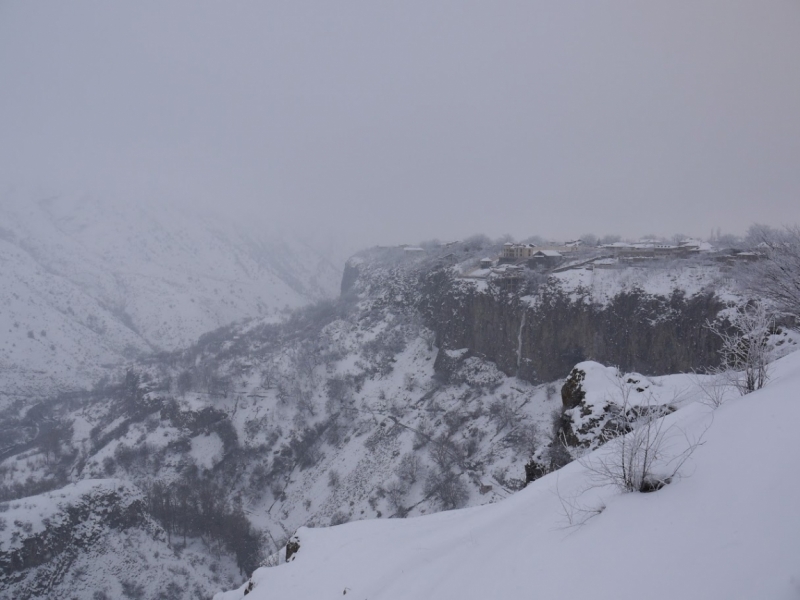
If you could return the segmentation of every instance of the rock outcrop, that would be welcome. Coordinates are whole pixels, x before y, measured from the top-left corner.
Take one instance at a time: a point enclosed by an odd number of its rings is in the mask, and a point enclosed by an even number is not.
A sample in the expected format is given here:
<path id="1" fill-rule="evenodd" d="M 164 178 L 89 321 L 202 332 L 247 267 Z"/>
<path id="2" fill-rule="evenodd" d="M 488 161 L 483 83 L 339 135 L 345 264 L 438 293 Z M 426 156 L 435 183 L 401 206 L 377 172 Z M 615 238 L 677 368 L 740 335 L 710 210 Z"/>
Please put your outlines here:
<path id="1" fill-rule="evenodd" d="M 586 360 L 618 365 L 622 370 L 655 375 L 687 371 L 718 364 L 719 340 L 703 326 L 706 321 L 713 320 L 725 305 L 712 291 L 689 296 L 677 289 L 668 296 L 655 296 L 636 290 L 619 293 L 604 305 L 592 303 L 585 298 L 565 293 L 554 286 L 543 286 L 535 302 L 511 294 L 473 288 L 441 272 L 430 272 L 423 277 L 423 297 L 421 306 L 427 325 L 436 332 L 438 347 L 448 349 L 467 349 L 494 362 L 506 373 L 534 382 L 546 382 L 565 377 L 576 363 Z"/>

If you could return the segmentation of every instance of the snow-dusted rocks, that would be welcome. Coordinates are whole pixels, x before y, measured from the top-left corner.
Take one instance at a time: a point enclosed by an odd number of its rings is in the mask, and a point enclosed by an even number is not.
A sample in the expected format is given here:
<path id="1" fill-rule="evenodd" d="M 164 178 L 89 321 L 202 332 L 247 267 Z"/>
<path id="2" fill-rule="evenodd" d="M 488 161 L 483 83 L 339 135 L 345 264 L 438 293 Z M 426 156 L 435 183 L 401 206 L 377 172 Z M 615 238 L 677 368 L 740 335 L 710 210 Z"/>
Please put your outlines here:
<path id="1" fill-rule="evenodd" d="M 680 391 L 676 391 L 673 385 L 664 390 L 663 380 L 670 381 L 676 377 L 661 378 L 661 385 L 654 386 L 653 381 L 639 374 L 633 373 L 625 374 L 613 367 L 606 367 L 591 360 L 577 364 L 566 379 L 561 391 L 563 410 L 561 418 L 559 437 L 568 446 L 575 448 L 595 448 L 612 438 L 628 430 L 630 422 L 636 418 L 653 414 L 667 414 L 675 409 L 669 404 L 681 401 Z M 667 392 L 674 394 L 667 398 Z"/>

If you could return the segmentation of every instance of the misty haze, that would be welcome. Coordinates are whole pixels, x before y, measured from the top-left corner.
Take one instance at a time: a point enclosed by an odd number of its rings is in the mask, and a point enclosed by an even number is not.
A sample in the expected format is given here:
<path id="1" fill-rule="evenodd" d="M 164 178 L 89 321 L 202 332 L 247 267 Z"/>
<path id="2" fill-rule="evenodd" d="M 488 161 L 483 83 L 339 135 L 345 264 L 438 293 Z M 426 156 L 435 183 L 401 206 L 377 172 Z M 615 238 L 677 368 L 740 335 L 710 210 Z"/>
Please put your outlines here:
<path id="1" fill-rule="evenodd" d="M 264 3 L 173 0 L 119 3 L 0 0 L 0 599 L 177 600 L 511 598 L 800 598 L 800 484 L 796 479 L 800 402 L 800 4 L 791 1 L 543 2 Z"/>

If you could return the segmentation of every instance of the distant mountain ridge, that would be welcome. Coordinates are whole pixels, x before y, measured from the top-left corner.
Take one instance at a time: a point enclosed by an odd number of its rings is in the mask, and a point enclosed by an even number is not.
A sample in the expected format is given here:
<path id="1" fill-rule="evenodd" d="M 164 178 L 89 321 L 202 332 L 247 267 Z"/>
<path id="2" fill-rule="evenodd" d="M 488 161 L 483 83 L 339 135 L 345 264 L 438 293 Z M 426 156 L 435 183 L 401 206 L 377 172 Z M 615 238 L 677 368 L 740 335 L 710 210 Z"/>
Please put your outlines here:
<path id="1" fill-rule="evenodd" d="M 169 206 L 111 203 L 89 196 L 62 196 L 36 200 L 6 194 L 0 201 L 0 362 L 0 387 L 6 399 L 37 396 L 91 384 L 103 375 L 103 365 L 118 364 L 141 353 L 185 347 L 203 333 L 242 318 L 278 316 L 278 312 L 336 294 L 340 281 L 340 268 L 323 251 L 293 237 L 264 232 L 260 223 L 246 225 Z"/>

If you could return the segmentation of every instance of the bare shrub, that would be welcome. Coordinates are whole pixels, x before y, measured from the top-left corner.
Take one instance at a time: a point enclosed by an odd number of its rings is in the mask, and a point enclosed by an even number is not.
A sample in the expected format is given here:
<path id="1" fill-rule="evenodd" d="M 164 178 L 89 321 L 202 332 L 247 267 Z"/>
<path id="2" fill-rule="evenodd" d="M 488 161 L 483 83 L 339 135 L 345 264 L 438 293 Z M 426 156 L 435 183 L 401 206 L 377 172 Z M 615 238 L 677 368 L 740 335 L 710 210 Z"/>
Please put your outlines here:
<path id="1" fill-rule="evenodd" d="M 339 473 L 335 470 L 331 470 L 328 474 L 328 487 L 333 490 L 337 490 L 341 485 L 341 481 Z"/>
<path id="2" fill-rule="evenodd" d="M 338 511 L 332 515 L 329 524 L 331 526 L 341 525 L 350 521 L 350 515 L 342 511 Z"/>
<path id="3" fill-rule="evenodd" d="M 444 510 L 448 510 L 458 508 L 464 505 L 469 497 L 468 489 L 465 483 L 461 480 L 460 475 L 449 470 L 433 469 L 429 474 L 426 480 L 424 490 L 425 494 L 436 499 Z"/>
<path id="4" fill-rule="evenodd" d="M 733 387 L 731 384 L 730 377 L 725 373 L 718 372 L 707 375 L 695 373 L 693 380 L 695 384 L 701 392 L 701 397 L 700 402 L 712 408 L 717 408 L 730 398 L 730 393 Z"/>
<path id="5" fill-rule="evenodd" d="M 629 432 L 607 442 L 607 450 L 598 452 L 585 459 L 581 459 L 581 463 L 589 472 L 594 484 L 598 486 L 611 485 L 625 492 L 648 492 L 657 490 L 670 483 L 693 453 L 702 443 L 702 435 L 696 439 L 691 439 L 681 430 L 673 425 L 665 425 L 662 407 L 654 402 L 652 395 L 647 394 L 643 403 L 633 407 L 630 401 L 631 385 L 620 379 L 617 396 L 613 401 L 621 407 L 617 418 L 623 421 L 619 430 Z M 678 442 L 686 448 L 682 450 L 675 449 Z"/>
<path id="6" fill-rule="evenodd" d="M 800 228 L 796 225 L 779 230 L 760 225 L 754 225 L 748 232 L 748 240 L 764 259 L 755 263 L 748 269 L 747 285 L 752 293 L 758 297 L 768 299 L 784 314 L 800 318 Z"/>
<path id="7" fill-rule="evenodd" d="M 512 427 L 517 422 L 518 418 L 517 410 L 513 405 L 512 401 L 507 398 L 500 398 L 490 402 L 488 411 L 489 419 L 495 424 L 496 430 L 496 434 L 508 427 Z"/>
<path id="8" fill-rule="evenodd" d="M 353 391 L 353 387 L 350 382 L 343 376 L 338 375 L 328 379 L 325 387 L 327 394 L 326 409 L 329 414 L 334 414 L 339 413 L 348 408 L 352 402 Z"/>
<path id="9" fill-rule="evenodd" d="M 336 446 L 345 438 L 349 430 L 349 422 L 337 415 L 332 415 L 328 420 L 328 424 L 325 433 L 325 440 L 331 445 Z"/>
<path id="10" fill-rule="evenodd" d="M 385 487 L 386 498 L 391 508 L 397 512 L 403 512 L 403 502 L 408 490 L 408 486 L 406 482 L 398 479 L 393 481 Z"/>
<path id="11" fill-rule="evenodd" d="M 416 450 L 423 448 L 430 442 L 432 433 L 432 428 L 428 420 L 422 419 L 416 429 L 413 444 L 413 449 Z"/>
<path id="12" fill-rule="evenodd" d="M 581 498 L 585 490 L 572 495 L 565 495 L 560 489 L 557 480 L 556 485 L 556 494 L 561 506 L 561 514 L 564 518 L 568 527 L 578 527 L 584 524 L 590 519 L 602 513 L 606 507 L 602 502 L 590 504 Z"/>
<path id="13" fill-rule="evenodd" d="M 143 598 L 145 593 L 144 587 L 140 584 L 133 581 L 124 580 L 120 582 L 122 589 L 123 595 L 127 598 L 134 600 L 139 600 Z"/>
<path id="14" fill-rule="evenodd" d="M 505 437 L 504 440 L 514 450 L 516 454 L 528 457 L 532 456 L 536 450 L 538 438 L 538 430 L 535 424 L 532 423 L 522 422 L 511 430 Z"/>
<path id="15" fill-rule="evenodd" d="M 399 464 L 397 474 L 400 480 L 405 482 L 410 485 L 413 485 L 417 480 L 422 466 L 420 458 L 414 452 L 409 452 L 403 456 Z"/>
<path id="16" fill-rule="evenodd" d="M 429 448 L 429 454 L 431 459 L 441 470 L 445 471 L 456 465 L 459 461 L 460 457 L 458 453 L 458 449 L 455 446 L 444 434 L 439 434 L 432 442 Z"/>
<path id="17" fill-rule="evenodd" d="M 771 356 L 770 334 L 774 327 L 774 318 L 763 303 L 759 302 L 745 306 L 733 308 L 732 313 L 728 318 L 731 327 L 727 327 L 724 321 L 707 322 L 708 329 L 722 340 L 720 367 L 712 372 L 738 390 L 740 394 L 745 395 L 763 387 L 769 379 L 769 363 Z"/>
<path id="18" fill-rule="evenodd" d="M 668 484 L 676 477 L 698 447 L 703 444 L 703 438 L 710 425 L 697 437 L 690 437 L 685 431 L 673 424 L 666 424 L 664 407 L 654 402 L 651 394 L 642 403 L 632 406 L 630 400 L 631 385 L 620 378 L 615 396 L 611 401 L 620 407 L 617 415 L 619 431 L 628 431 L 608 441 L 603 448 L 580 460 L 581 465 L 589 472 L 589 484 L 577 492 L 569 495 L 563 494 L 556 482 L 556 494 L 561 505 L 561 511 L 568 527 L 577 527 L 606 510 L 603 501 L 587 501 L 583 495 L 596 488 L 611 486 L 623 492 L 654 492 Z"/>

